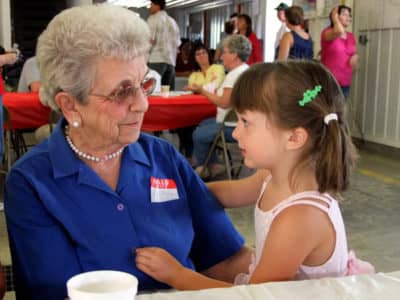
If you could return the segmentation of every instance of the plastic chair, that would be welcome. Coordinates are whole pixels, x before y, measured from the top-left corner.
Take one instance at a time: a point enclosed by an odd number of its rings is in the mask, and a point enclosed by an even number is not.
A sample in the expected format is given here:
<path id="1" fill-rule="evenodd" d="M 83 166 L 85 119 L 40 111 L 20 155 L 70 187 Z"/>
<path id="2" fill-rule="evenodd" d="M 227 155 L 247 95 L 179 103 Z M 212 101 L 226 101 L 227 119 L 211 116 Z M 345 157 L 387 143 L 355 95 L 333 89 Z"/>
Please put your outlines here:
<path id="1" fill-rule="evenodd" d="M 207 169 L 208 164 L 209 164 L 214 151 L 221 151 L 226 171 L 226 174 L 229 180 L 232 180 L 232 178 L 238 178 L 240 172 L 243 165 L 243 157 L 238 164 L 234 164 L 231 153 L 228 146 L 232 144 L 238 145 L 236 142 L 227 142 L 225 137 L 224 130 L 227 127 L 236 127 L 237 121 L 237 117 L 235 111 L 231 109 L 226 115 L 220 127 L 208 152 L 206 159 L 204 163 L 204 167 L 199 176 L 204 176 Z"/>

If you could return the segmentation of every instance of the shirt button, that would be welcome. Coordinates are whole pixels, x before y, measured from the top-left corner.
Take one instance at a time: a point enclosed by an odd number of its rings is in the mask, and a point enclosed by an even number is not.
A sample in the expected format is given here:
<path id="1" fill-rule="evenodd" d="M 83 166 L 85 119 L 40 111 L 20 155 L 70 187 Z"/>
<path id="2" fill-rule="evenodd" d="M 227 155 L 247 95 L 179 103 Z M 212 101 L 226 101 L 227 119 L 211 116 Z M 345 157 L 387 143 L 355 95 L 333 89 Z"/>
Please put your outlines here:
<path id="1" fill-rule="evenodd" d="M 123 211 L 124 209 L 124 204 L 120 203 L 118 205 L 117 203 L 117 208 L 119 211 Z"/>

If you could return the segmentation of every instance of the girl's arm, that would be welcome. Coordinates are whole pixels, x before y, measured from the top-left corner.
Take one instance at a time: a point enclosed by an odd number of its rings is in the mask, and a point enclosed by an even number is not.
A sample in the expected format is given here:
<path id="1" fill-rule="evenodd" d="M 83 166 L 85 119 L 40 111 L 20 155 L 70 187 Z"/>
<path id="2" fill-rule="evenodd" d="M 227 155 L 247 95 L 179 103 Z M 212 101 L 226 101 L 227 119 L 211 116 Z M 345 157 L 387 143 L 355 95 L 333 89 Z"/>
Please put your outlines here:
<path id="1" fill-rule="evenodd" d="M 241 207 L 250 205 L 255 204 L 259 196 L 260 190 L 264 180 L 265 180 L 269 173 L 267 170 L 259 170 L 251 176 L 242 179 L 231 181 L 221 181 L 211 182 L 207 183 L 207 186 L 219 201 L 221 205 L 227 208 Z"/>
<path id="2" fill-rule="evenodd" d="M 183 266 L 171 255 L 163 249 L 154 247 L 148 247 L 146 248 L 140 248 L 136 249 L 136 264 L 139 270 L 140 270 L 157 280 L 179 290 L 196 290 L 201 289 L 232 286 L 232 284 L 207 277 Z"/>
<path id="3" fill-rule="evenodd" d="M 289 55 L 290 49 L 293 45 L 293 37 L 291 32 L 286 32 L 283 36 L 280 43 L 279 49 L 278 60 L 284 60 L 288 59 Z"/>
<path id="4" fill-rule="evenodd" d="M 258 283 L 270 281 L 283 281 L 292 280 L 299 268 L 301 264 L 318 265 L 323 264 L 330 257 L 335 245 L 335 234 L 330 221 L 326 213 L 319 209 L 308 205 L 295 205 L 284 210 L 274 219 L 267 237 L 260 260 L 253 273 L 249 283 Z"/>

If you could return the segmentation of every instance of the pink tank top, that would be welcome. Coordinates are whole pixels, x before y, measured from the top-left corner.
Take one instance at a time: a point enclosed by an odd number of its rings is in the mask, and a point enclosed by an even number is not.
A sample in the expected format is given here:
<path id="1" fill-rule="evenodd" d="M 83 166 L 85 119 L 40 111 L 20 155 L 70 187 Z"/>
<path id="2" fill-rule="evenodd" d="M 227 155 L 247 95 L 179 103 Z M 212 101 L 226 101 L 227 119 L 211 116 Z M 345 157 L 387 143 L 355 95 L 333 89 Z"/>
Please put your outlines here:
<path id="1" fill-rule="evenodd" d="M 255 258 L 249 268 L 249 274 L 238 274 L 235 280 L 235 284 L 244 284 L 248 283 L 252 273 L 259 261 L 262 253 L 264 244 L 272 223 L 275 218 L 280 212 L 289 207 L 295 205 L 310 205 L 318 208 L 326 213 L 333 225 L 336 235 L 336 241 L 335 248 L 330 258 L 324 264 L 317 266 L 311 266 L 301 265 L 295 277 L 296 280 L 309 279 L 313 279 L 325 277 L 337 277 L 346 275 L 347 270 L 348 254 L 347 242 L 344 224 L 339 206 L 336 200 L 328 194 L 322 194 L 317 191 L 309 191 L 295 194 L 284 200 L 268 211 L 263 211 L 259 209 L 259 202 L 264 192 L 271 177 L 268 177 L 262 187 L 261 192 L 255 207 L 255 222 L 256 244 L 256 253 Z M 327 206 L 315 201 L 309 199 L 316 199 L 327 204 Z"/>

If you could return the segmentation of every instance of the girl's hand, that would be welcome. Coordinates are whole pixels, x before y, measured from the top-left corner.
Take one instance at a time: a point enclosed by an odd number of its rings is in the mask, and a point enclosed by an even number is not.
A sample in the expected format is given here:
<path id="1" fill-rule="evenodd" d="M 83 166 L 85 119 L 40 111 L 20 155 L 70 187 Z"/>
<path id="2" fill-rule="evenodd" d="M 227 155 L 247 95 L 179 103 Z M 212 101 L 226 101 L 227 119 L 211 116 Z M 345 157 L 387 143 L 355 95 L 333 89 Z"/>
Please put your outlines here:
<path id="1" fill-rule="evenodd" d="M 136 248 L 136 264 L 139 270 L 140 270 L 157 280 L 161 282 L 165 283 L 173 287 L 175 282 L 179 279 L 179 274 L 185 269 L 173 256 L 163 249 L 156 247 L 148 247 L 144 248 Z"/>

